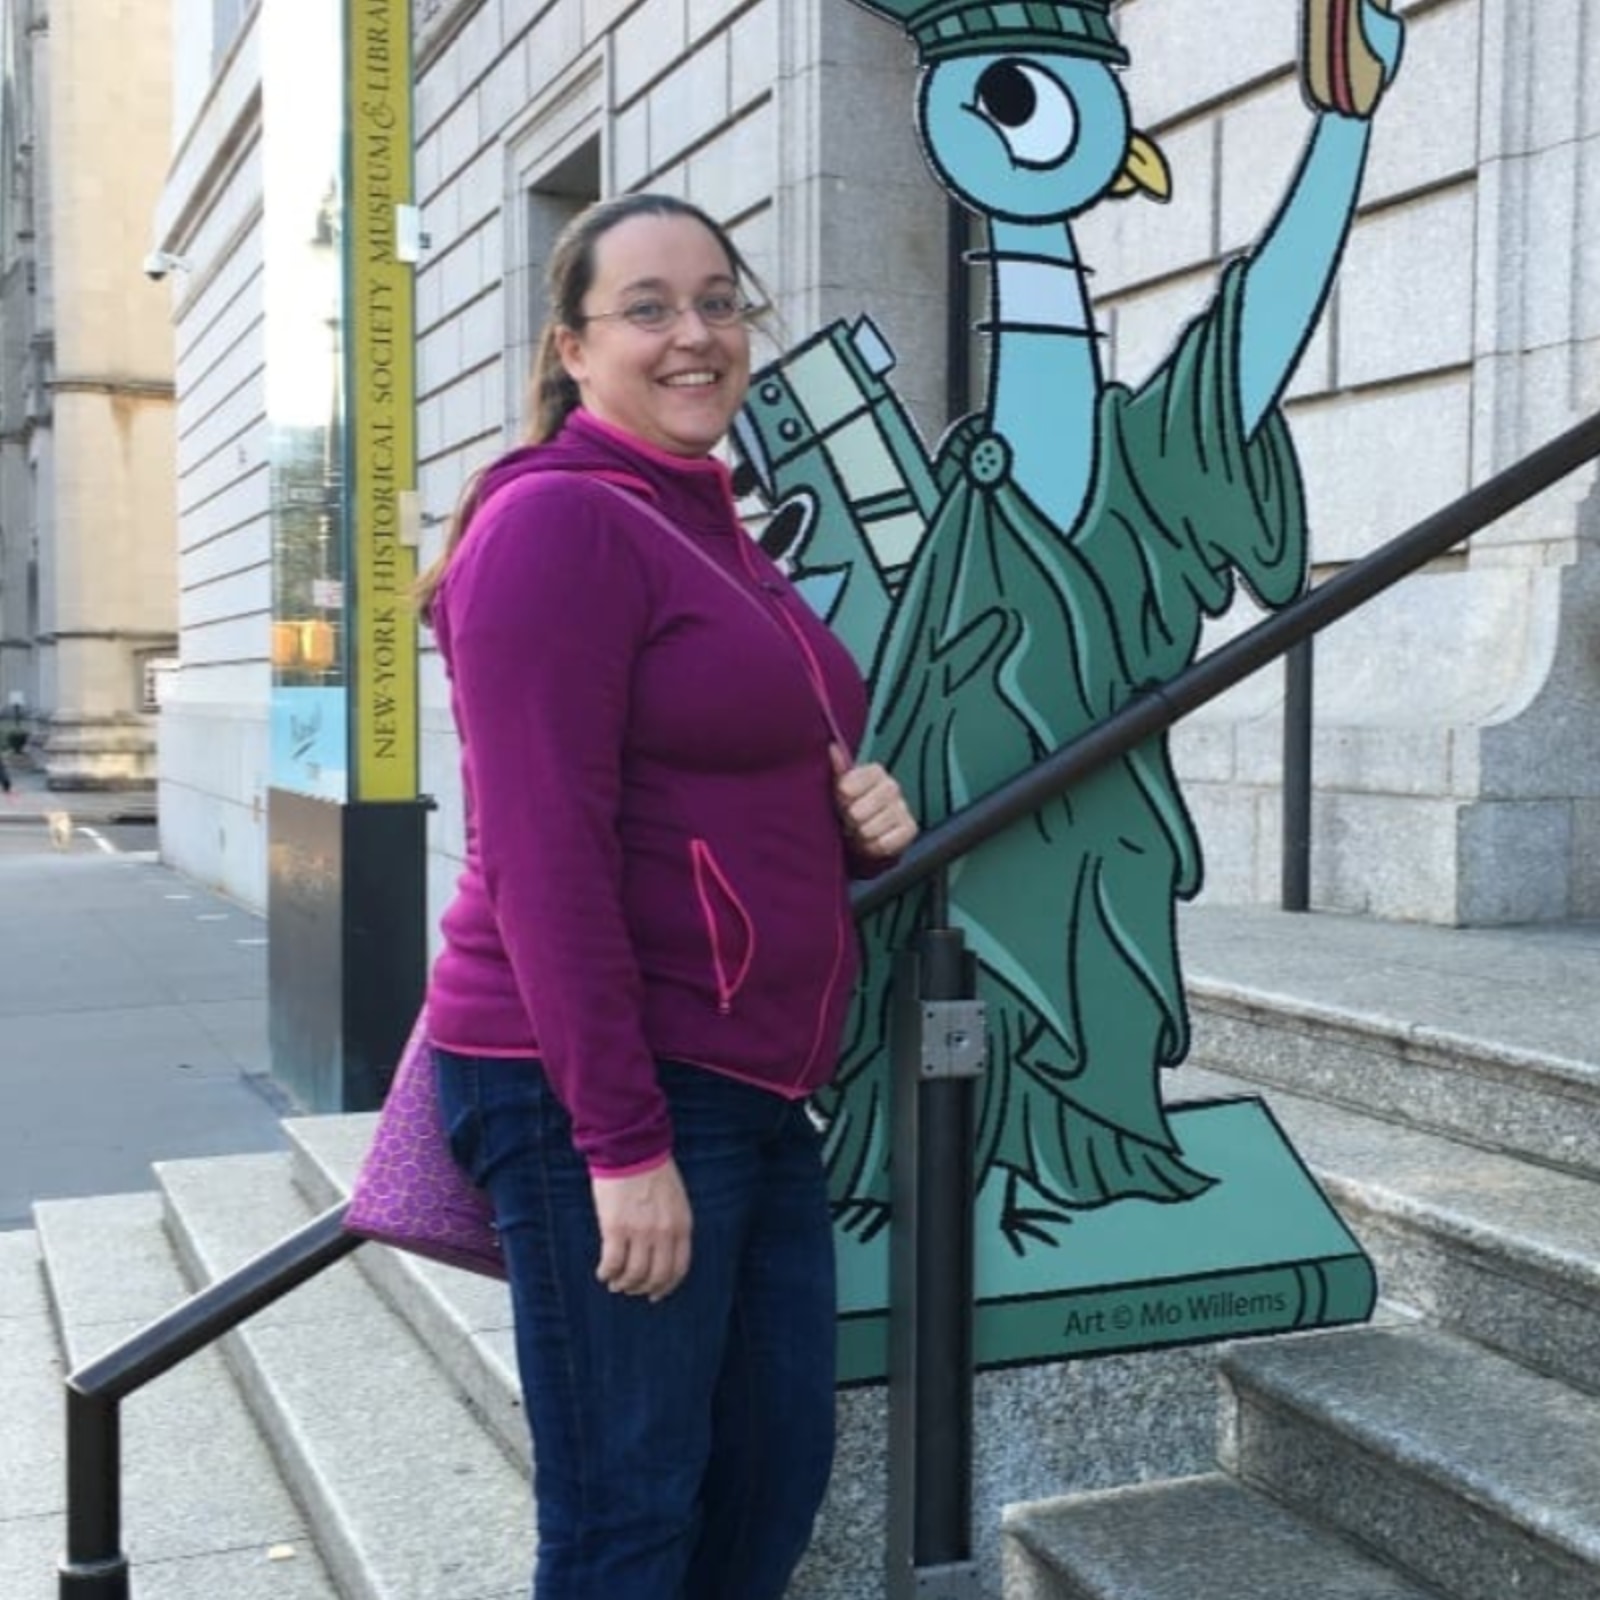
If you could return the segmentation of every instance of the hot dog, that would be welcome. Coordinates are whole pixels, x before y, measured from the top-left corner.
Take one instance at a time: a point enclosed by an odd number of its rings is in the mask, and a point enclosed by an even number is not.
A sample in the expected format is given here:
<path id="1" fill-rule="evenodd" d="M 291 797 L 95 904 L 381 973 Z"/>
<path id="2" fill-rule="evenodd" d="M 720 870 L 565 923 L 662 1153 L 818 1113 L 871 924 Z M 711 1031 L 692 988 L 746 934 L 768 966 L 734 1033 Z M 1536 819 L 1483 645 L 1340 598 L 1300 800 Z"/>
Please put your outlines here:
<path id="1" fill-rule="evenodd" d="M 1370 116 L 1381 94 L 1384 80 L 1383 64 L 1367 43 L 1359 22 L 1362 0 L 1304 0 L 1302 9 L 1301 76 L 1306 98 L 1316 108 L 1359 117 Z M 1389 10 L 1389 0 L 1373 0 L 1382 9 Z"/>

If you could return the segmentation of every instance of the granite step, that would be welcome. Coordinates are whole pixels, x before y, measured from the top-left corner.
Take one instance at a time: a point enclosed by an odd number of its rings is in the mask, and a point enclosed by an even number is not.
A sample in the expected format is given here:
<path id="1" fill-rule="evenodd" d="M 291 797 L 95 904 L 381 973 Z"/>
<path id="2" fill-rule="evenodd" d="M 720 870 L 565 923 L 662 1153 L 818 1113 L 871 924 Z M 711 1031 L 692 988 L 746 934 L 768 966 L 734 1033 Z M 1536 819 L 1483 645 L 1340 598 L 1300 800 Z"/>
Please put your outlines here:
<path id="1" fill-rule="evenodd" d="M 0 1592 L 12 1600 L 55 1600 L 55 1567 L 64 1543 L 64 1492 L 61 1399 L 65 1367 L 45 1288 L 41 1245 L 34 1229 L 0 1231 L 0 1418 L 5 1419 L 0 1428 Z"/>
<path id="2" fill-rule="evenodd" d="M 124 1541 L 137 1600 L 340 1600 L 304 1517 L 276 1468 L 217 1350 L 204 1351 L 128 1398 L 122 1408 Z M 19 1442 L 37 1458 L 18 1484 L 7 1483 L 6 1508 L 33 1509 L 36 1525 L 16 1530 L 31 1547 L 24 1569 L 13 1573 L 2 1560 L 7 1600 L 54 1600 L 57 1562 L 64 1543 L 63 1437 L 61 1376 L 105 1352 L 187 1298 L 189 1289 L 164 1229 L 159 1196 L 143 1194 L 41 1202 L 34 1207 L 40 1251 L 41 1302 L 48 1302 L 50 1338 L 59 1342 L 48 1396 L 36 1391 L 5 1408 L 8 1459 Z M 35 1333 L 32 1366 L 36 1380 L 45 1355 Z"/>
<path id="3" fill-rule="evenodd" d="M 482 1417 L 511 1458 L 531 1474 L 529 1441 L 517 1373 L 509 1291 L 503 1283 L 428 1261 L 394 1249 L 369 1244 L 354 1258 L 357 1266 L 384 1301 L 407 1322 Z M 290 1150 L 293 1182 L 310 1208 L 318 1212 L 345 1201 L 370 1140 L 376 1113 L 288 1119 L 283 1125 Z"/>
<path id="4" fill-rule="evenodd" d="M 1187 1066 L 1177 1077 L 1185 1097 L 1260 1095 L 1372 1257 L 1385 1301 L 1578 1387 L 1600 1393 L 1600 1365 L 1594 1357 L 1600 1332 L 1600 1182 L 1354 1113 L 1340 1106 Z"/>
<path id="5" fill-rule="evenodd" d="M 1233 1346 L 1220 1367 L 1231 1399 L 1225 1410 L 1219 1464 L 1247 1487 L 1260 1489 L 1305 1519 L 1329 1524 L 1383 1562 L 1457 1600 L 1501 1600 L 1521 1594 L 1539 1600 L 1595 1600 L 1600 1582 L 1600 1400 L 1445 1332 L 1419 1325 L 1366 1329 Z"/>
<path id="6" fill-rule="evenodd" d="M 1267 1496 L 1216 1473 L 1015 1508 L 1006 1516 L 1005 1591 L 1007 1600 L 1281 1600 L 1439 1600 L 1437 1591 L 1422 1587 L 1368 1555 L 1340 1536 L 1293 1514 Z"/>
<path id="7" fill-rule="evenodd" d="M 378 1296 L 353 1260 L 346 1259 L 247 1321 L 224 1341 L 225 1353 L 254 1415 L 305 1512 L 344 1600 L 525 1600 L 533 1557 L 532 1509 L 526 1477 L 410 1327 Z M 194 1286 L 208 1284 L 309 1221 L 315 1212 L 295 1186 L 288 1153 L 162 1163 L 155 1168 L 172 1236 Z"/>
<path id="8" fill-rule="evenodd" d="M 1591 1012 L 1587 1047 L 1569 1050 L 1571 1029 L 1552 1030 L 1546 1043 L 1532 1030 L 1494 1029 L 1489 1018 L 1475 1024 L 1463 1001 L 1459 1023 L 1421 1019 L 1422 998 L 1389 993 L 1374 982 L 1369 995 L 1361 992 L 1360 975 L 1346 979 L 1347 994 L 1319 993 L 1303 984 L 1276 990 L 1200 967 L 1186 977 L 1193 1024 L 1193 1044 L 1186 1068 L 1206 1068 L 1319 1099 L 1497 1153 L 1520 1156 L 1583 1176 L 1600 1179 L 1600 1060 L 1594 1055 L 1595 973 L 1575 985 L 1565 1006 Z"/>

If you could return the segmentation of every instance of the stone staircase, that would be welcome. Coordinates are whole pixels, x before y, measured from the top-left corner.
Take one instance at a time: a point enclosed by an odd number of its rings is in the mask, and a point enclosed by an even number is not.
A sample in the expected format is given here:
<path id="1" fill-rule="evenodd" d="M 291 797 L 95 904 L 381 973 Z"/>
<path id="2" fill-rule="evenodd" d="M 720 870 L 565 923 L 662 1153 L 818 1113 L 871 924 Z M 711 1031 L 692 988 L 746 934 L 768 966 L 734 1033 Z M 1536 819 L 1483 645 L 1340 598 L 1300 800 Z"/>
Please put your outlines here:
<path id="1" fill-rule="evenodd" d="M 524 1600 L 532 1556 L 528 1486 L 513 1427 L 484 1426 L 493 1416 L 431 1351 L 422 1332 L 386 1303 L 356 1259 L 347 1259 L 253 1317 L 217 1346 L 136 1394 L 124 1407 L 125 1541 L 138 1600 Z M 160 1193 L 41 1203 L 36 1208 L 39 1267 L 70 1366 L 91 1357 L 312 1218 L 320 1208 L 295 1181 L 302 1153 L 161 1163 L 155 1168 Z M 492 1371 L 509 1347 L 503 1289 L 458 1278 L 450 1298 L 451 1321 L 481 1320 L 480 1371 Z M 370 1118 L 332 1119 L 352 1148 Z M 37 1599 L 55 1595 L 49 1572 L 61 1542 L 58 1528 Z M 59 1387 L 49 1427 L 59 1446 Z M 6 1600 L 35 1600 L 35 1593 L 6 1590 Z"/>
<path id="2" fill-rule="evenodd" d="M 1387 1302 L 1373 1327 L 982 1375 L 977 1390 L 977 1531 L 985 1597 L 1045 1600 L 1596 1600 L 1600 1592 L 1600 1070 L 1538 1037 L 1502 1045 L 1485 1017 L 1459 1040 L 1412 1004 L 1392 1023 L 1305 983 L 1273 993 L 1209 975 L 1193 960 L 1198 1045 L 1174 1092 L 1192 1098 L 1261 1092 L 1377 1260 Z M 504 1287 L 369 1246 L 250 1320 L 219 1346 L 130 1400 L 125 1412 L 126 1538 L 137 1600 L 522 1600 L 533 1553 L 526 1449 Z M 291 1120 L 290 1153 L 159 1164 L 158 1193 L 38 1204 L 35 1231 L 0 1235 L 0 1589 L 6 1600 L 55 1600 L 54 1563 L 61 1544 L 59 1377 L 342 1198 L 370 1132 L 370 1117 Z M 875 1600 L 883 1594 L 883 1396 L 868 1390 L 844 1396 L 836 1492 L 792 1600 Z M 1600 983 L 1576 1000 L 1600 1024 Z M 1580 969 L 1600 977 L 1600 929 Z"/>
<path id="3" fill-rule="evenodd" d="M 1182 1088 L 1193 1097 L 1260 1091 L 1376 1261 L 1388 1313 L 1381 1326 L 1233 1345 L 1222 1353 L 1217 1471 L 1010 1508 L 1005 1529 L 1006 1600 L 1595 1600 L 1600 1594 L 1600 940 L 1584 939 L 1583 982 L 1551 997 L 1587 1019 L 1588 1059 L 1491 1042 L 1493 1019 L 1477 1020 L 1478 1038 L 1222 982 L 1193 981 L 1197 1038 Z"/>

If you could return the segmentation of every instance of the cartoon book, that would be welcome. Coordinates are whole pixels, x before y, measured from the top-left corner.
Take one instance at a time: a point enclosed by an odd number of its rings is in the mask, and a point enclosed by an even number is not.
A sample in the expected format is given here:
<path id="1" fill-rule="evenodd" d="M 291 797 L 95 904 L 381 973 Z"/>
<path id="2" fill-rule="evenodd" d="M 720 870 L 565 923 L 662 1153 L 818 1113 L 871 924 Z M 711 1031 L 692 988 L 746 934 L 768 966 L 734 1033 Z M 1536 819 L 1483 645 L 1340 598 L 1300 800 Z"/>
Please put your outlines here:
<path id="1" fill-rule="evenodd" d="M 1185 1153 L 1217 1180 L 1203 1193 L 1176 1207 L 1132 1198 L 1073 1214 L 1042 1273 L 1035 1252 L 987 1249 L 978 1254 L 974 1338 L 975 1364 L 984 1369 L 1364 1322 L 1376 1307 L 1377 1285 L 1371 1262 L 1303 1166 L 1267 1106 L 1257 1097 L 1185 1104 L 1170 1113 Z M 888 1372 L 888 1234 L 869 1241 L 847 1240 L 841 1251 L 839 1378 L 846 1385 L 883 1379 Z M 986 1185 L 978 1200 L 977 1231 L 998 1229 L 998 1196 Z"/>

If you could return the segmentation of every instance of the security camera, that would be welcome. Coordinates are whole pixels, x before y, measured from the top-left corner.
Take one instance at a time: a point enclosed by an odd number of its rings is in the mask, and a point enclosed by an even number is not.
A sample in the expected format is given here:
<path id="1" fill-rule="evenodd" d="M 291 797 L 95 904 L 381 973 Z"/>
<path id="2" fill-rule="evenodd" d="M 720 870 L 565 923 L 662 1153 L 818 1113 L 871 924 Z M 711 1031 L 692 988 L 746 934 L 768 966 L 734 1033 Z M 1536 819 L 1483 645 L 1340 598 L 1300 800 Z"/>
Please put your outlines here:
<path id="1" fill-rule="evenodd" d="M 185 258 L 164 250 L 155 250 L 146 256 L 143 263 L 143 271 L 146 277 L 153 282 L 161 282 L 173 271 L 190 271 L 190 264 Z"/>

